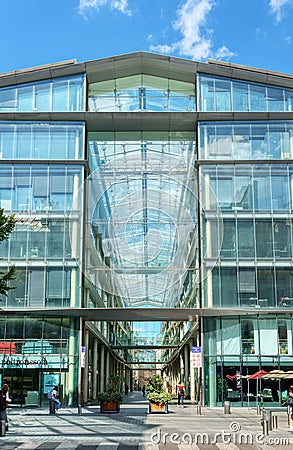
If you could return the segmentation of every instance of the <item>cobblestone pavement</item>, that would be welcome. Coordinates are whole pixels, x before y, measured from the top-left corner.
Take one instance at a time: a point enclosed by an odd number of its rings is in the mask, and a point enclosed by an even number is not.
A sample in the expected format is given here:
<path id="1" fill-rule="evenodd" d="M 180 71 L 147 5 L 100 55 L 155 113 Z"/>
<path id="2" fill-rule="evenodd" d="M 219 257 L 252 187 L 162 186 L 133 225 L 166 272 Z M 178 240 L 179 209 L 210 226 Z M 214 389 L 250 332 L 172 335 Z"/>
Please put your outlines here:
<path id="1" fill-rule="evenodd" d="M 13 408 L 9 409 L 9 430 L 5 436 L 0 437 L 0 450 L 7 450 L 97 450 L 124 450 L 185 450 L 189 449 L 204 450 L 247 450 L 252 449 L 281 450 L 293 448 L 293 429 L 290 430 L 285 407 L 273 409 L 273 415 L 277 417 L 278 427 L 270 431 L 268 436 L 263 436 L 262 432 L 261 417 L 256 415 L 256 409 L 238 408 L 232 408 L 231 415 L 225 415 L 223 408 L 203 408 L 202 415 L 197 415 L 197 409 L 195 405 L 185 404 L 184 408 L 178 408 L 174 401 L 169 406 L 169 414 L 148 414 L 148 401 L 138 392 L 133 392 L 128 395 L 118 414 L 101 414 L 98 406 L 90 406 L 82 409 L 82 414 L 78 415 L 77 409 L 63 408 L 57 416 L 50 416 L 45 408 L 24 409 Z"/>

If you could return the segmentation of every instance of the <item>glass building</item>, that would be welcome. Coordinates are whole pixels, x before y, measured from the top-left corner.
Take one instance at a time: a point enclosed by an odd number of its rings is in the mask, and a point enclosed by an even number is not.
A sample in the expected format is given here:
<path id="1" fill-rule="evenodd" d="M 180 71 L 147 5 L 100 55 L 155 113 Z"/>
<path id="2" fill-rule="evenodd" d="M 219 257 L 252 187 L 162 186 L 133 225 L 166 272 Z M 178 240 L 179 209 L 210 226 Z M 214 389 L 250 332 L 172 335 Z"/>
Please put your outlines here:
<path id="1" fill-rule="evenodd" d="M 183 381 L 192 401 L 200 401 L 207 405 L 220 405 L 227 397 L 239 405 L 256 404 L 261 399 L 278 405 L 286 388 L 284 382 L 248 378 L 260 370 L 293 369 L 292 315 L 293 311 L 292 242 L 293 176 L 293 77 L 289 75 L 216 61 L 197 62 L 143 52 L 79 63 L 74 60 L 2 74 L 0 78 L 0 206 L 8 214 L 16 214 L 16 226 L 8 241 L 0 245 L 1 269 L 16 265 L 16 278 L 7 297 L 2 297 L 0 321 L 0 381 L 10 385 L 13 404 L 41 406 L 46 402 L 46 394 L 52 385 L 59 384 L 64 404 L 72 406 L 95 400 L 111 374 L 118 374 L 130 389 L 139 388 L 142 373 L 160 369 L 168 387 L 174 391 L 179 381 Z M 199 352 L 203 363 L 195 363 L 193 352 Z"/>

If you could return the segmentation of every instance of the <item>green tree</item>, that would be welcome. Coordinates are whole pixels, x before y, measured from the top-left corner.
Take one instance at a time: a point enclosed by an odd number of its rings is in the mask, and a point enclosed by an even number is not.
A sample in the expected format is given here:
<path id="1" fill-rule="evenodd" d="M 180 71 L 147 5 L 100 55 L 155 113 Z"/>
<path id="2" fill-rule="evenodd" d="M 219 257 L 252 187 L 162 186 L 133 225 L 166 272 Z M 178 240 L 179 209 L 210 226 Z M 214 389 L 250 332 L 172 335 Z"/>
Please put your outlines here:
<path id="1" fill-rule="evenodd" d="M 0 244 L 9 238 L 15 226 L 16 220 L 14 215 L 5 215 L 3 208 L 0 208 Z M 9 287 L 9 282 L 15 279 L 15 266 L 11 266 L 7 272 L 0 272 L 0 295 L 7 296 L 9 290 L 15 288 L 10 286 Z"/>

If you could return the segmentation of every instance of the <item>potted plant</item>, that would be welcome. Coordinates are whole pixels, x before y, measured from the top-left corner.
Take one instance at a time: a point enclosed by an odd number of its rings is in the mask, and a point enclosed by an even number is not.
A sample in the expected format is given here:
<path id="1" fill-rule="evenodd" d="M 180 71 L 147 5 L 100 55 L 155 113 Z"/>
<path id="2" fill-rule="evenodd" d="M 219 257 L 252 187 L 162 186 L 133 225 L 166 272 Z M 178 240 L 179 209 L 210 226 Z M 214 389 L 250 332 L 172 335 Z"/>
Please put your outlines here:
<path id="1" fill-rule="evenodd" d="M 100 413 L 111 412 L 120 412 L 120 404 L 123 400 L 124 397 L 122 392 L 121 385 L 121 381 L 119 377 L 114 375 L 110 375 L 106 388 L 104 392 L 100 392 L 97 397 L 98 401 L 100 401 Z"/>
<path id="2" fill-rule="evenodd" d="M 163 380 L 161 376 L 157 374 L 154 374 L 150 382 L 146 385 L 146 389 L 148 394 L 149 406 L 149 413 L 159 412 L 168 413 L 168 403 L 172 398 L 171 394 L 165 391 L 163 385 Z"/>

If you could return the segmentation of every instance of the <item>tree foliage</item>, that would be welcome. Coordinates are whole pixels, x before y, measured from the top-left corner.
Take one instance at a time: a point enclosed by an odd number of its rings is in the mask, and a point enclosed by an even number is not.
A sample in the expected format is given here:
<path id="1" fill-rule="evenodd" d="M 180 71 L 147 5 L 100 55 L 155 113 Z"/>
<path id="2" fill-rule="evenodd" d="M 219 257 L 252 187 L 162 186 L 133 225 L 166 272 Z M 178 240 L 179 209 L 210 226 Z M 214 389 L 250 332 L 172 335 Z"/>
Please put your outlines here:
<path id="1" fill-rule="evenodd" d="M 0 244 L 5 241 L 9 238 L 15 226 L 16 220 L 14 215 L 5 215 L 3 208 L 0 208 Z M 0 295 L 8 296 L 8 290 L 14 289 L 14 287 L 11 287 L 9 284 L 10 281 L 15 279 L 15 266 L 11 266 L 7 272 L 0 272 Z"/>

